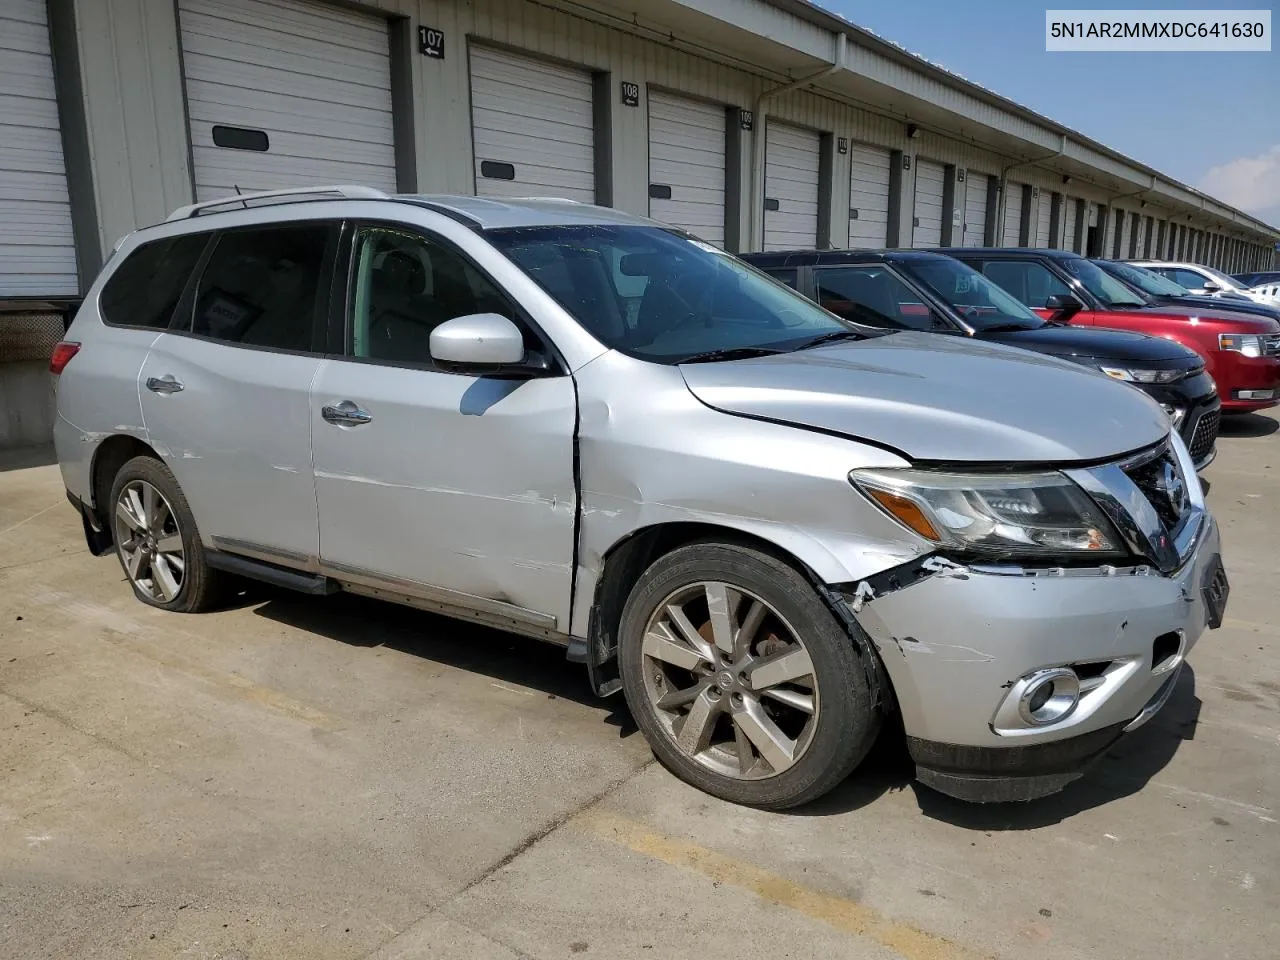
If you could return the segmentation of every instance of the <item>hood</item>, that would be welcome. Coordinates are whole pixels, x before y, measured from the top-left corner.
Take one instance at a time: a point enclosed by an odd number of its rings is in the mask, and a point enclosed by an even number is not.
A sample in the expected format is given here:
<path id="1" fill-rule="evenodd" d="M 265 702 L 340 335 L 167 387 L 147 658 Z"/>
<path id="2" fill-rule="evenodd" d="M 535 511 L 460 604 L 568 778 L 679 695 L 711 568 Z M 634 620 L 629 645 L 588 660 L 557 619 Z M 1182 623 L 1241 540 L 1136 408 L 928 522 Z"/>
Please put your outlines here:
<path id="1" fill-rule="evenodd" d="M 1280 320 L 1280 306 L 1271 306 L 1253 301 L 1242 297 L 1238 299 L 1210 298 L 1188 294 L 1187 296 L 1171 296 L 1156 298 L 1155 305 L 1161 309 L 1168 307 L 1187 307 L 1194 315 L 1201 316 L 1207 313 L 1216 317 L 1231 314 L 1234 318 L 1242 315 Z"/>
<path id="2" fill-rule="evenodd" d="M 1172 341 L 1143 334 L 1083 327 L 1057 326 L 1043 326 L 1036 329 L 1017 331 L 978 332 L 975 337 L 984 341 L 1001 343 L 1059 357 L 1156 363 L 1183 360 L 1189 367 L 1200 361 L 1196 353 Z"/>
<path id="3" fill-rule="evenodd" d="M 1157 442 L 1170 431 L 1160 406 L 1138 390 L 1067 361 L 999 345 L 950 336 L 905 332 L 854 343 L 843 343 L 754 359 L 680 366 L 688 387 L 700 401 L 723 412 L 804 426 L 888 446 L 915 460 L 971 462 L 1063 462 L 1106 459 Z"/>

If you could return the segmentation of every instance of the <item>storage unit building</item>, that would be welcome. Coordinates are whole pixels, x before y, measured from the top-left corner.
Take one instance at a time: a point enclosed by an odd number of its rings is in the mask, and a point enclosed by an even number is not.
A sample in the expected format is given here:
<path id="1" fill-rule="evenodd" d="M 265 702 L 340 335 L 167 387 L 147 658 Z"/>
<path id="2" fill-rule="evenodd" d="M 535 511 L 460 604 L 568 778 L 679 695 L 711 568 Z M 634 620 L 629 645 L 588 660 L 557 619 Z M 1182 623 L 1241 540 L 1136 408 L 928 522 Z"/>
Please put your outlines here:
<path id="1" fill-rule="evenodd" d="M 917 158 L 915 165 L 915 181 L 912 244 L 913 248 L 930 248 L 940 246 L 942 241 L 942 227 L 944 212 L 945 165 L 929 160 Z"/>
<path id="2" fill-rule="evenodd" d="M 772 250 L 815 247 L 817 240 L 819 196 L 820 136 L 816 132 L 770 120 L 767 127 L 766 142 L 764 231 L 764 250 Z"/>
<path id="3" fill-rule="evenodd" d="M 850 206 L 849 247 L 881 248 L 887 244 L 890 194 L 890 150 L 856 142 L 850 146 Z"/>
<path id="4" fill-rule="evenodd" d="M 383 17 L 297 0 L 179 0 L 178 8 L 196 198 L 201 200 L 257 190 L 337 183 L 357 183 L 392 191 L 396 186 L 388 24 Z"/>
<path id="5" fill-rule="evenodd" d="M 702 239 L 723 247 L 725 238 L 726 137 L 725 133 L 726 109 L 720 106 L 652 90 L 648 96 L 649 182 L 649 215 L 664 222 L 684 228 Z"/>

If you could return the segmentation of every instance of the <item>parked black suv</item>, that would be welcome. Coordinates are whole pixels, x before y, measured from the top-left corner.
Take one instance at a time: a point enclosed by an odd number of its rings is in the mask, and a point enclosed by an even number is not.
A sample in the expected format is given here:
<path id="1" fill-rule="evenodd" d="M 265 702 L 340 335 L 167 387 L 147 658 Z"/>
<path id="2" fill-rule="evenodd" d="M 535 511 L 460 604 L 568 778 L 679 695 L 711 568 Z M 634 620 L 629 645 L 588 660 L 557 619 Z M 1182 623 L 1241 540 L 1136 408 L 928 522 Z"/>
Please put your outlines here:
<path id="1" fill-rule="evenodd" d="M 742 254 L 744 260 L 809 297 L 834 313 L 859 324 L 892 329 L 908 329 L 964 336 L 1007 344 L 1071 360 L 1138 387 L 1160 402 L 1188 446 L 1198 469 L 1202 469 L 1214 459 L 1220 403 L 1213 380 L 1206 374 L 1203 359 L 1192 350 L 1162 338 L 1119 331 L 1068 327 L 1055 320 L 1044 320 L 987 278 L 949 256 L 924 251 L 801 251 Z"/>

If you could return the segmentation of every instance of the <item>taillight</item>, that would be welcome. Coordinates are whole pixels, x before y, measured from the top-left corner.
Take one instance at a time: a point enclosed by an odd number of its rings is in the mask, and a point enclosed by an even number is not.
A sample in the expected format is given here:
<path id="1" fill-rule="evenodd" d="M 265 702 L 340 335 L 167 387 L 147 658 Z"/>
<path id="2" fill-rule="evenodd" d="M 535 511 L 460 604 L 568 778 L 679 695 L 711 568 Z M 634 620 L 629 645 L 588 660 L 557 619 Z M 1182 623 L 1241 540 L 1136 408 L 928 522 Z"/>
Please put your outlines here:
<path id="1" fill-rule="evenodd" d="M 50 358 L 49 371 L 55 375 L 60 375 L 70 361 L 80 349 L 80 342 L 62 341 L 55 346 Z"/>

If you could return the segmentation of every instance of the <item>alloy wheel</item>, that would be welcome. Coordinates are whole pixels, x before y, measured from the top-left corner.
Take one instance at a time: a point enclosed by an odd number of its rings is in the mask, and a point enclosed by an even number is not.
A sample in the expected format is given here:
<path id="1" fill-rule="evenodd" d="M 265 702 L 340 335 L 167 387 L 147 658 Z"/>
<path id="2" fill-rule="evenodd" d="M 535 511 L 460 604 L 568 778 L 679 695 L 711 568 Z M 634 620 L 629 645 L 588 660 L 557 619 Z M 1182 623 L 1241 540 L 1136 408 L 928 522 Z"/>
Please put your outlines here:
<path id="1" fill-rule="evenodd" d="M 646 627 L 642 643 L 644 688 L 657 716 L 680 751 L 713 772 L 739 779 L 756 780 L 778 775 L 794 765 L 810 746 L 820 707 L 813 664 L 802 640 L 775 608 L 755 595 L 724 582 L 701 581 L 681 588 L 658 605 Z"/>
<path id="2" fill-rule="evenodd" d="M 185 560 L 182 538 L 175 514 L 165 496 L 151 483 L 141 479 L 130 481 L 121 489 L 114 513 L 115 536 L 128 577 L 135 587 L 157 602 L 164 603 L 171 601 L 180 593 L 185 579 Z"/>

